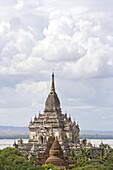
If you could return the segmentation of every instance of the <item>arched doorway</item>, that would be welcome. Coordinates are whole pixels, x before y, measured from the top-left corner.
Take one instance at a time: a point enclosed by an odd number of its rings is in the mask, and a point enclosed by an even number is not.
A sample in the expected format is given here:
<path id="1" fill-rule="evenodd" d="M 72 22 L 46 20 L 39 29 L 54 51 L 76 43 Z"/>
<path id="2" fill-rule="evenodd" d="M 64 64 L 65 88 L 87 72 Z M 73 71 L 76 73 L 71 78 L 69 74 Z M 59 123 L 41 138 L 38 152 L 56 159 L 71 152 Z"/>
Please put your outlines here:
<path id="1" fill-rule="evenodd" d="M 41 145 L 43 142 L 43 136 L 39 136 L 41 137 L 39 138 Z"/>

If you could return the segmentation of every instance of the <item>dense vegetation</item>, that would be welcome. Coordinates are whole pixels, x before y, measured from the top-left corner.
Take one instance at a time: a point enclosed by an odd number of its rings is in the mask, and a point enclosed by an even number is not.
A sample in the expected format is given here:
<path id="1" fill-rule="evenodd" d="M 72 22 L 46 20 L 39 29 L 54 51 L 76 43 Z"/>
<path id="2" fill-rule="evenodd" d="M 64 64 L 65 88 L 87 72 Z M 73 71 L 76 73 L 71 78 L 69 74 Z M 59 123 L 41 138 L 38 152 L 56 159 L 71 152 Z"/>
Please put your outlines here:
<path id="1" fill-rule="evenodd" d="M 74 149 L 72 150 L 71 151 L 69 159 L 79 159 L 79 160 L 75 165 L 73 169 L 74 170 L 113 170 L 113 149 L 111 148 L 109 148 L 109 154 L 105 154 L 105 152 L 104 148 L 102 148 L 100 154 L 100 156 L 92 157 L 91 153 L 91 149 L 86 149 L 88 150 L 82 149 L 81 152 L 78 154 L 77 155 Z M 51 164 L 46 165 L 42 165 L 42 167 L 36 167 L 34 164 L 34 158 L 32 157 L 30 161 L 27 158 L 27 156 L 25 156 L 17 149 L 8 147 L 2 150 L 0 150 L 0 170 L 48 170 L 50 169 L 55 170 L 59 170 L 59 169 L 55 167 Z"/>
<path id="2" fill-rule="evenodd" d="M 0 169 L 3 170 L 17 170 L 21 169 L 20 170 L 32 169 L 34 168 L 35 170 L 35 165 L 34 167 L 32 159 L 31 161 L 28 161 L 26 156 L 22 155 L 20 151 L 17 149 L 12 148 L 8 147 L 9 148 L 6 148 L 2 150 L 0 150 Z"/>
<path id="3" fill-rule="evenodd" d="M 36 167 L 34 164 L 34 158 L 31 157 L 31 158 L 30 162 L 27 158 L 27 156 L 25 156 L 22 154 L 21 153 L 18 149 L 8 147 L 2 150 L 0 150 L 0 170 L 49 170 L 51 168 L 53 170 L 59 170 L 59 169 L 50 164 L 46 165 L 44 165 L 40 168 L 41 167 Z"/>
<path id="4" fill-rule="evenodd" d="M 110 152 L 106 153 L 106 144 L 102 149 L 101 147 L 100 155 L 95 156 L 97 155 L 92 156 L 92 154 L 90 153 L 92 153 L 91 149 L 86 149 L 88 150 L 82 149 L 81 148 L 81 153 L 78 154 L 80 155 L 76 154 L 75 155 L 75 151 L 74 149 L 70 151 L 72 152 L 70 154 L 72 155 L 68 158 L 71 159 L 79 159 L 79 161 L 77 162 L 72 170 L 113 170 L 113 149 L 109 147 L 109 151 Z"/>

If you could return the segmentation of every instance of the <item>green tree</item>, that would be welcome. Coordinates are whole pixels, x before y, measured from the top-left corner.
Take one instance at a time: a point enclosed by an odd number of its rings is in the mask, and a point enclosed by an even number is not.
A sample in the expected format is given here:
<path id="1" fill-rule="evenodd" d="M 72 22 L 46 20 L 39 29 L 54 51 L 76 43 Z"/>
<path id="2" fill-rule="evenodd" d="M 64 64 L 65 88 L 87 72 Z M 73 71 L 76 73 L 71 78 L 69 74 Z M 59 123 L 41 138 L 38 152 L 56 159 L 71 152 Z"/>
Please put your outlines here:
<path id="1" fill-rule="evenodd" d="M 81 167 L 85 166 L 85 160 L 84 159 L 80 159 L 77 163 L 76 162 L 74 166 L 77 167 Z"/>
<path id="2" fill-rule="evenodd" d="M 60 168 L 56 168 L 54 165 L 49 163 L 48 165 L 42 165 L 42 168 L 44 168 L 44 170 L 51 170 L 49 169 L 56 170 L 60 170 Z"/>
<path id="3" fill-rule="evenodd" d="M 105 149 L 103 148 L 105 147 L 101 148 L 100 155 L 101 159 L 105 158 L 104 157 Z"/>
<path id="4" fill-rule="evenodd" d="M 75 149 L 71 149 L 70 155 L 72 156 L 70 157 L 73 161 L 74 160 L 76 155 L 75 154 Z"/>
<path id="5" fill-rule="evenodd" d="M 31 169 L 33 170 L 38 169 L 33 163 L 35 162 L 31 161 L 28 161 L 26 156 L 24 156 L 18 149 L 7 147 L 9 148 L 6 148 L 0 151 L 0 169 L 5 170 L 20 170 L 18 169 L 25 170 Z"/>

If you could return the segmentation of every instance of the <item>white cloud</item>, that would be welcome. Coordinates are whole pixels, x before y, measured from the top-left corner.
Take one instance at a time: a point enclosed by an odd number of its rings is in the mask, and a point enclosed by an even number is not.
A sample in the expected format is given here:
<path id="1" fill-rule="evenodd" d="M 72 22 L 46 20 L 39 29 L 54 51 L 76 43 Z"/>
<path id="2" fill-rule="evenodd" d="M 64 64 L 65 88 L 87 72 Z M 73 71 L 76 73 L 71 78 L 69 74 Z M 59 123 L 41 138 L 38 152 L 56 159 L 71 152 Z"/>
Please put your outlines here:
<path id="1" fill-rule="evenodd" d="M 106 119 L 106 108 L 112 108 L 112 103 L 113 97 L 112 93 L 113 77 L 113 31 L 112 18 L 113 14 L 112 7 L 112 1 L 100 1 L 102 0 L 91 1 L 87 0 L 84 2 L 80 0 L 64 0 L 53 0 L 25 0 L 11 0 L 7 1 L 0 1 L 0 10 L 1 12 L 0 19 L 0 88 L 1 95 L 0 97 L 0 106 L 3 107 L 3 111 L 2 116 L 5 112 L 8 124 L 9 117 L 8 112 L 11 111 L 13 116 L 14 111 L 20 117 L 18 110 L 20 107 L 20 112 L 24 113 L 24 112 L 29 110 L 29 114 L 34 110 L 40 109 L 49 91 L 48 84 L 42 81 L 48 81 L 48 76 L 54 67 L 57 75 L 57 86 L 62 99 L 63 105 L 67 107 L 73 116 L 76 116 L 80 123 L 83 123 L 82 127 L 85 128 L 85 120 L 87 123 L 87 128 L 95 129 L 95 124 L 91 125 L 90 121 L 94 118 L 95 121 L 99 115 L 99 120 L 102 121 L 102 115 L 99 113 L 103 112 L 103 115 Z M 5 118 L 1 120 L 4 125 Z M 101 123 L 101 130 L 103 127 L 103 123 Z M 75 110 L 78 113 L 75 115 Z M 113 110 L 111 109 L 109 115 Z M 87 114 L 89 118 L 87 121 Z M 97 126 L 99 128 L 99 121 Z"/>
<path id="2" fill-rule="evenodd" d="M 27 81 L 29 82 L 25 82 L 20 84 L 16 84 L 15 88 L 5 87 L 4 87 L 0 90 L 1 92 L 1 100 L 0 104 L 1 108 L 3 107 L 4 109 L 4 107 L 8 108 L 12 107 L 14 108 L 18 107 L 16 108 L 32 107 L 33 104 L 32 103 L 37 101 L 37 105 L 39 106 L 39 104 L 43 104 L 42 98 L 44 101 L 44 97 L 47 95 L 48 83 L 46 82 L 33 82 Z"/>
<path id="3" fill-rule="evenodd" d="M 16 10 L 29 10 L 27 9 L 31 10 L 29 9 L 34 9 L 38 7 L 39 7 L 39 1 L 35 0 L 34 1 L 30 0 L 22 1 L 24 0 L 18 0 L 15 6 Z"/>
<path id="4" fill-rule="evenodd" d="M 18 73 L 18 67 L 21 74 L 24 70 L 24 74 L 30 72 L 34 68 L 29 66 L 26 71 L 26 65 L 27 61 L 37 61 L 42 60 L 41 63 L 50 62 L 54 63 L 57 71 L 57 67 L 56 63 L 59 64 L 63 61 L 63 69 L 65 73 L 71 70 L 71 75 L 76 78 L 81 77 L 103 77 L 104 75 L 111 76 L 113 75 L 112 68 L 112 62 L 113 58 L 111 54 L 113 50 L 112 47 L 112 40 L 109 46 L 108 41 L 112 39 L 111 34 L 107 31 L 103 29 L 105 22 L 108 18 L 108 14 L 101 12 L 99 13 L 93 12 L 93 16 L 89 9 L 77 6 L 62 10 L 57 10 L 54 12 L 50 12 L 50 16 L 49 23 L 48 27 L 43 28 L 43 32 L 45 37 L 42 40 L 38 41 L 35 35 L 35 30 L 30 25 L 24 28 L 22 23 L 22 28 L 19 27 L 16 31 L 11 29 L 11 23 L 2 23 L 1 25 L 2 35 L 4 35 L 4 45 L 1 51 L 1 56 L 5 57 L 5 62 L 11 63 L 9 65 L 10 74 Z M 20 3 L 28 14 L 29 5 L 31 9 L 38 7 L 36 5 L 40 6 L 40 2 L 32 2 L 29 0 L 25 2 L 23 1 L 18 1 L 17 7 Z M 41 67 L 40 66 L 40 62 L 35 62 L 38 64 L 35 66 L 40 68 L 40 69 L 44 69 L 45 64 Z M 7 55 L 8 54 L 12 55 L 12 62 L 9 62 Z M 6 68 L 1 68 L 3 73 L 4 69 L 6 74 Z M 19 53 L 19 55 L 13 55 L 13 53 Z M 23 60 L 21 56 L 25 56 L 26 55 Z M 51 1 L 48 6 L 48 8 L 50 7 Z M 20 60 L 19 60 L 17 56 L 20 56 Z M 15 68 L 12 63 L 15 63 Z M 106 19 L 103 21 L 103 17 Z M 97 19 L 97 14 L 99 15 Z M 22 18 L 19 19 L 22 20 Z"/>

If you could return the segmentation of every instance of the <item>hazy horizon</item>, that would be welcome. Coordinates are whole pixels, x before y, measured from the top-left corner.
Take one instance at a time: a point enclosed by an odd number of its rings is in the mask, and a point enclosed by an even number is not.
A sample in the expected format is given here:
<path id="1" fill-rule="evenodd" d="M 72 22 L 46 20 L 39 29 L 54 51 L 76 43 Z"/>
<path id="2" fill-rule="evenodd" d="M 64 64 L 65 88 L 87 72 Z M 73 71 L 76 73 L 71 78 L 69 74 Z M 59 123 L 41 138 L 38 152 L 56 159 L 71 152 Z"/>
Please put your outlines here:
<path id="1" fill-rule="evenodd" d="M 29 129 L 29 127 L 27 126 L 0 126 L 0 130 L 3 129 L 1 130 L 9 129 L 7 128 L 12 129 L 10 128 L 14 129 L 12 128 L 18 129 L 16 128 L 22 129 L 22 128 L 26 129 L 26 127 L 28 131 Z M 108 132 L 113 133 L 113 131 L 112 130 L 108 131 L 103 130 L 105 131 L 103 131 L 99 130 L 101 131 L 97 130 L 94 129 L 92 130 L 88 129 L 90 130 L 86 129 L 80 129 L 80 132 Z M 4 129 L 4 128 L 5 128 L 6 129 Z"/>

